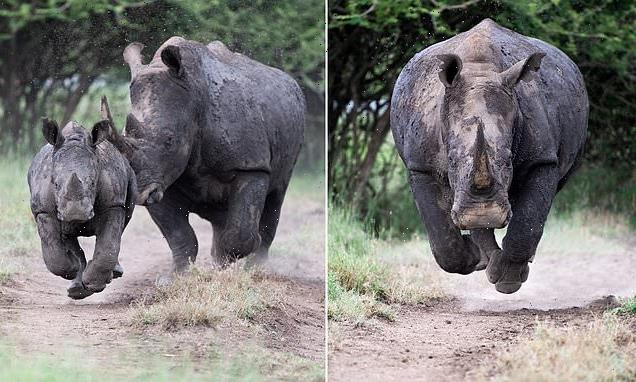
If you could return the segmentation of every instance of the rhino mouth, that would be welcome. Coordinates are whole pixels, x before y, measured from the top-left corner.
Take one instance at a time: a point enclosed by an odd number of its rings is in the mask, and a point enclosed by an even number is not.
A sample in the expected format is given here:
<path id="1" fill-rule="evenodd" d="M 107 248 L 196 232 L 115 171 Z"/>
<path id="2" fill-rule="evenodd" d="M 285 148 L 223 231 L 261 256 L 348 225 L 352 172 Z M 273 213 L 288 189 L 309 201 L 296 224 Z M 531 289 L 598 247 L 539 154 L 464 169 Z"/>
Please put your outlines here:
<path id="1" fill-rule="evenodd" d="M 157 203 L 162 200 L 163 196 L 162 186 L 158 183 L 153 183 L 146 188 L 137 196 L 136 204 L 145 206 L 149 206 Z"/>
<path id="2" fill-rule="evenodd" d="M 460 229 L 464 230 L 488 228 L 498 229 L 506 227 L 512 216 L 511 208 L 508 199 L 499 194 L 492 198 L 485 199 L 483 198 L 474 198 L 462 192 L 453 205 L 451 216 L 453 223 Z"/>

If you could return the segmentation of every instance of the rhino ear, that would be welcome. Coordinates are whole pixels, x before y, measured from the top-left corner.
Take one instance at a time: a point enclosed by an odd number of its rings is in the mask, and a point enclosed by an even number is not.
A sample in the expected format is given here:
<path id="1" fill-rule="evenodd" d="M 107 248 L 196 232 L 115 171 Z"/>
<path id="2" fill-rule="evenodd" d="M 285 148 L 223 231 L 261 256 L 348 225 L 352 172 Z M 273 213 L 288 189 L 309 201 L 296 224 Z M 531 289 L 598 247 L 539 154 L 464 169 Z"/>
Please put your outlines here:
<path id="1" fill-rule="evenodd" d="M 540 65 L 545 53 L 541 52 L 531 54 L 527 59 L 518 62 L 508 69 L 500 74 L 501 82 L 509 87 L 513 87 L 521 81 L 528 82 L 534 80 L 536 77 L 536 73 L 540 69 Z"/>
<path id="2" fill-rule="evenodd" d="M 110 134 L 110 120 L 101 120 L 94 125 L 91 131 L 91 146 L 95 147 L 105 140 L 109 138 Z"/>
<path id="3" fill-rule="evenodd" d="M 162 62 L 170 69 L 171 74 L 177 77 L 182 77 L 184 73 L 182 62 L 181 50 L 180 47 L 173 45 L 168 45 L 162 50 L 161 55 Z"/>
<path id="4" fill-rule="evenodd" d="M 447 87 L 452 87 L 457 81 L 461 72 L 462 68 L 462 61 L 460 57 L 454 54 L 441 54 L 434 57 L 442 62 L 439 68 L 440 70 L 438 74 L 441 82 Z"/>
<path id="5" fill-rule="evenodd" d="M 56 121 L 48 119 L 46 116 L 42 120 L 42 131 L 45 139 L 50 145 L 57 146 L 61 145 L 64 139 L 62 135 L 58 125 Z"/>

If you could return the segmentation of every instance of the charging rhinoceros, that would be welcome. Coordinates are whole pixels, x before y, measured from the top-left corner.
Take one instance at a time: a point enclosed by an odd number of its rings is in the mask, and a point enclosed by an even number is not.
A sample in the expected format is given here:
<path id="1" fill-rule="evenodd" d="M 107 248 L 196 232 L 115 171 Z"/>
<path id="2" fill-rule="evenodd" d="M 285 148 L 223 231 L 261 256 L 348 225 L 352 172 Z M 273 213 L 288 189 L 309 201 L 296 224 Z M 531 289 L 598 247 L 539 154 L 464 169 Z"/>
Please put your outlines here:
<path id="1" fill-rule="evenodd" d="M 465 274 L 487 267 L 488 278 L 501 293 L 514 293 L 528 277 L 528 262 L 532 261 L 553 199 L 575 169 L 581 157 L 585 143 L 588 117 L 588 99 L 582 75 L 576 65 L 560 50 L 542 41 L 521 35 L 486 19 L 468 31 L 427 48 L 413 57 L 400 74 L 394 89 L 391 106 L 391 127 L 398 151 L 408 170 L 410 184 L 417 206 L 427 230 L 432 250 L 438 264 L 446 271 Z M 508 225 L 502 251 L 495 240 L 494 229 Z M 461 230 L 470 230 L 470 235 L 462 235 Z"/>

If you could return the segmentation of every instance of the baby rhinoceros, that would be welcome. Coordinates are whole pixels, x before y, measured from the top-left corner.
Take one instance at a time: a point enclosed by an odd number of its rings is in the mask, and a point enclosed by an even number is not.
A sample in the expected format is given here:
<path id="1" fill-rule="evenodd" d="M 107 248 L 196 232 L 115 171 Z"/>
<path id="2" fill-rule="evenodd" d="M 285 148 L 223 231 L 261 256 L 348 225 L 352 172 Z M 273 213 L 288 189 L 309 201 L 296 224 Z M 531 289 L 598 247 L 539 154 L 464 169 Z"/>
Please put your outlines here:
<path id="1" fill-rule="evenodd" d="M 110 132 L 110 123 L 106 120 L 99 121 L 89 132 L 76 122 L 70 122 L 61 130 L 56 122 L 45 118 L 43 122 L 43 134 L 48 144 L 42 148 L 32 161 L 28 174 L 28 182 L 31 194 L 31 209 L 37 224 L 44 261 L 49 271 L 72 282 L 68 290 L 68 296 L 75 299 L 81 299 L 103 290 L 112 279 L 124 275 L 118 260 L 121 236 L 132 215 L 136 193 L 136 181 L 134 173 L 125 157 L 106 139 Z M 84 253 L 78 242 L 78 236 L 97 236 L 93 259 L 87 263 Z"/>

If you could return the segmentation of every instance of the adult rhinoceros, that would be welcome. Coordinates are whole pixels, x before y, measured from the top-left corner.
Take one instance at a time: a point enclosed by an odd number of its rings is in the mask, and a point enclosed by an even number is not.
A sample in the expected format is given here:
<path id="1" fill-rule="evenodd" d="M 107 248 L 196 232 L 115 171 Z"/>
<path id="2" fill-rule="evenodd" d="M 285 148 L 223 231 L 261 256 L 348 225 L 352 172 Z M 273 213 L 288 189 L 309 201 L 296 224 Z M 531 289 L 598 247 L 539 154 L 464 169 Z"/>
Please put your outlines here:
<path id="1" fill-rule="evenodd" d="M 175 270 L 182 271 L 196 258 L 198 247 L 197 239 L 187 217 L 192 212 L 211 222 L 214 230 L 213 256 L 221 267 L 254 252 L 263 260 L 274 238 L 284 197 L 303 139 L 305 108 L 304 97 L 297 83 L 285 73 L 233 52 L 217 41 L 206 45 L 173 36 L 159 48 L 148 65 L 142 63 L 142 43 L 133 43 L 125 49 L 124 56 L 132 75 L 130 90 L 133 111 L 128 115 L 124 135 L 113 134 L 110 139 L 128 158 L 136 174 L 139 193 L 138 204 L 146 205 L 151 216 L 167 240 L 172 252 Z"/>
<path id="2" fill-rule="evenodd" d="M 437 263 L 448 272 L 467 274 L 487 267 L 488 278 L 501 293 L 514 293 L 528 277 L 528 262 L 532 261 L 553 199 L 575 169 L 583 151 L 588 120 L 588 99 L 582 75 L 575 64 L 560 50 L 542 41 L 518 34 L 486 19 L 470 30 L 427 48 L 414 56 L 400 74 L 394 89 L 391 106 L 391 127 L 398 151 L 408 170 L 410 184 L 419 212 L 428 232 L 431 247 Z M 494 238 L 494 229 L 509 225 L 501 250 Z M 462 235 L 461 230 L 470 230 L 470 235 Z"/>

